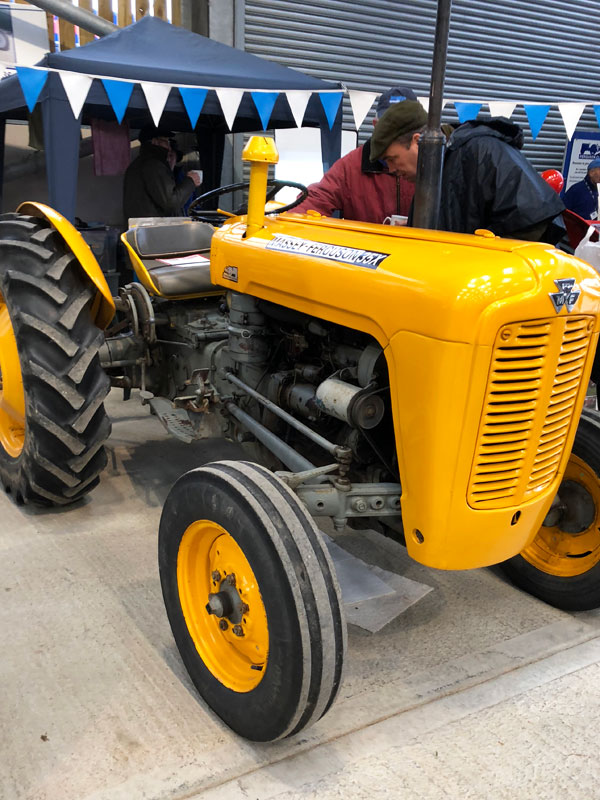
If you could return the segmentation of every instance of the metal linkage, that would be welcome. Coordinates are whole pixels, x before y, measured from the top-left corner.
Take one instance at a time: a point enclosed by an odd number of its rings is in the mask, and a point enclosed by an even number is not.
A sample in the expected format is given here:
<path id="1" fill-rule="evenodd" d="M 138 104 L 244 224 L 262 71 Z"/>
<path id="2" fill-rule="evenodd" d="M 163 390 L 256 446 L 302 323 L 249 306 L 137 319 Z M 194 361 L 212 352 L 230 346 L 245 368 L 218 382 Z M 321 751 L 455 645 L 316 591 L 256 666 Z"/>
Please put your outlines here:
<path id="1" fill-rule="evenodd" d="M 336 528 L 343 528 L 348 518 L 371 517 L 377 518 L 394 516 L 398 517 L 401 513 L 400 501 L 401 491 L 401 485 L 393 483 L 368 483 L 350 484 L 349 490 L 342 490 L 334 485 L 324 483 L 319 485 L 311 484 L 302 484 L 294 488 L 295 492 L 313 516 L 326 516 L 332 518 Z"/>
<path id="2" fill-rule="evenodd" d="M 263 395 L 258 392 L 230 372 L 226 372 L 225 378 L 234 385 L 256 400 L 281 419 L 339 460 L 345 459 L 348 449 L 335 444 L 323 437 L 282 409 L 276 404 Z M 307 469 L 311 467 L 305 467 L 302 469 Z"/>
<path id="3" fill-rule="evenodd" d="M 315 469 L 314 465 L 277 436 L 231 401 L 225 404 L 226 411 L 232 416 L 247 430 L 251 433 L 284 464 L 291 470 L 298 472 L 302 472 Z"/>

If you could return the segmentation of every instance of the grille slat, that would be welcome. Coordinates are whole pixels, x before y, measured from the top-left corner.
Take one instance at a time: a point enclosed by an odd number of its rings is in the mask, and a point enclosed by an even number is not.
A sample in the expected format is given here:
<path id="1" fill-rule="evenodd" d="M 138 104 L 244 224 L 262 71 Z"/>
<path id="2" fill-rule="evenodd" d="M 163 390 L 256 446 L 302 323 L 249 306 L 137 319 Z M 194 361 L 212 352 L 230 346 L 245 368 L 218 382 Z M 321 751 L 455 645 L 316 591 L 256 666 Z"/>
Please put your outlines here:
<path id="1" fill-rule="evenodd" d="M 469 504 L 478 508 L 503 508 L 524 502 L 548 486 L 556 476 L 572 423 L 574 407 L 579 393 L 582 373 L 588 353 L 592 328 L 589 317 L 557 317 L 552 319 L 510 324 L 500 329 L 496 342 L 468 493 Z"/>

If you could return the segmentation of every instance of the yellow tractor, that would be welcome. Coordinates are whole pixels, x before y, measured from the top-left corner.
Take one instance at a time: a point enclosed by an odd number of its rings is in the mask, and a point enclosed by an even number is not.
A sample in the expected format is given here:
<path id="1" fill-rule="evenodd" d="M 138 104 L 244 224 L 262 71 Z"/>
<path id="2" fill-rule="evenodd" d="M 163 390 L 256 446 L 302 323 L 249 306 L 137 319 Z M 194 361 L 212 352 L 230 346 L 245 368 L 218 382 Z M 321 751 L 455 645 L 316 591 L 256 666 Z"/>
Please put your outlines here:
<path id="1" fill-rule="evenodd" d="M 31 202 L 0 218 L 0 479 L 18 503 L 63 504 L 75 502 L 96 485 L 106 460 L 103 447 L 111 428 L 102 403 L 111 385 L 134 390 L 172 434 L 186 441 L 218 435 L 242 442 L 254 456 L 248 462 L 217 461 L 186 473 L 173 486 L 163 509 L 159 535 L 159 563 L 164 600 L 177 646 L 200 695 L 230 727 L 250 739 L 270 741 L 299 731 L 326 713 L 341 684 L 346 638 L 342 598 L 328 547 L 314 519 L 329 517 L 335 527 L 372 528 L 403 543 L 417 562 L 441 569 L 466 569 L 501 563 L 516 585 L 563 609 L 582 609 L 600 606 L 600 459 L 598 415 L 582 410 L 599 331 L 600 282 L 593 268 L 549 245 L 501 239 L 484 230 L 468 235 L 358 223 L 265 206 L 268 167 L 277 157 L 272 139 L 254 136 L 244 152 L 252 168 L 247 215 L 221 217 L 221 228 L 196 219 L 145 221 L 122 235 L 137 278 L 112 298 L 99 266 L 78 232 L 53 209 Z"/>

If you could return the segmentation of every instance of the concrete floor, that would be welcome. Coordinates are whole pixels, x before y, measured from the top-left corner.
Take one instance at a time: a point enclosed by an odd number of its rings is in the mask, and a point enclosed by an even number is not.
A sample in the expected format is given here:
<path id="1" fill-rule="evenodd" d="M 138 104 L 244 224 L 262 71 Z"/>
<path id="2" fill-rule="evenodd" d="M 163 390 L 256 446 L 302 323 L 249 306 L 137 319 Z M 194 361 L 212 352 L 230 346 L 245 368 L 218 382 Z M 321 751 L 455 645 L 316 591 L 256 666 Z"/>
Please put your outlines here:
<path id="1" fill-rule="evenodd" d="M 171 484 L 184 471 L 203 462 L 240 454 L 232 443 L 208 442 L 189 446 L 171 439 L 135 398 L 125 405 L 115 393 L 108 404 L 115 424 L 109 446 L 109 465 L 100 484 L 82 504 L 66 510 L 46 511 L 18 507 L 0 495 L 0 624 L 2 652 L 0 663 L 0 799 L 7 800 L 169 800 L 227 798 L 371 798 L 382 793 L 392 798 L 481 798 L 535 800 L 600 798 L 597 740 L 600 722 L 600 613 L 562 613 L 511 587 L 495 569 L 443 574 L 411 562 L 401 546 L 368 532 L 343 534 L 337 541 L 370 562 L 435 587 L 431 593 L 376 635 L 351 627 L 345 681 L 335 706 L 317 725 L 293 739 L 271 745 L 256 745 L 237 738 L 210 712 L 196 694 L 179 659 L 164 612 L 157 570 L 156 537 L 162 504 Z"/>

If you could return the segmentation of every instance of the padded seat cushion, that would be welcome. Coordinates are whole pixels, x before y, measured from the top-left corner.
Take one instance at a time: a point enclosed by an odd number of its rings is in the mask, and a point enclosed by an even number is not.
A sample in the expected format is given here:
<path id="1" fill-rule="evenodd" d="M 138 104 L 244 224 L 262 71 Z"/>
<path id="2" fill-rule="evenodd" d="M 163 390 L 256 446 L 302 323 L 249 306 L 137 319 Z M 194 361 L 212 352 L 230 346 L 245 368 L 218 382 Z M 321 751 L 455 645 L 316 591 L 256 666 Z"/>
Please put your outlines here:
<path id="1" fill-rule="evenodd" d="M 160 294 L 166 297 L 203 294 L 224 291 L 210 282 L 210 263 L 208 259 L 214 228 L 209 224 L 187 220 L 177 221 L 170 223 L 133 227 L 125 233 L 127 241 L 143 263 Z M 200 256 L 196 264 L 191 258 L 189 263 L 164 263 L 163 259 L 176 259 L 196 255 Z"/>
<path id="2" fill-rule="evenodd" d="M 130 229 L 126 234 L 127 241 L 142 259 L 151 259 L 193 254 L 209 251 L 214 230 L 211 224 L 193 221 L 183 221 L 169 224 L 141 226 Z"/>

